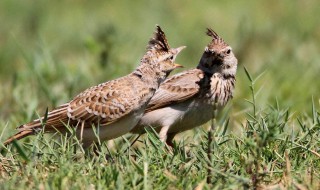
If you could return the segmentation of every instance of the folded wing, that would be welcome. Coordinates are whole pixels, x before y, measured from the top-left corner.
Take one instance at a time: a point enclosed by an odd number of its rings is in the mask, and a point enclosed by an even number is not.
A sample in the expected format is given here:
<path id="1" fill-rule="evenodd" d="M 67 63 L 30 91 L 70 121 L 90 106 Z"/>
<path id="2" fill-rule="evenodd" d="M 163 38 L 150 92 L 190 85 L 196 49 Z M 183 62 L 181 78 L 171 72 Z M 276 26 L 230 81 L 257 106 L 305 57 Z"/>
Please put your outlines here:
<path id="1" fill-rule="evenodd" d="M 148 112 L 164 107 L 173 103 L 178 103 L 190 98 L 198 93 L 200 88 L 199 84 L 200 80 L 204 77 L 204 75 L 202 71 L 198 69 L 193 69 L 180 73 L 179 73 L 171 77 L 162 83 L 159 88 L 154 95 L 148 105 L 146 112 Z"/>

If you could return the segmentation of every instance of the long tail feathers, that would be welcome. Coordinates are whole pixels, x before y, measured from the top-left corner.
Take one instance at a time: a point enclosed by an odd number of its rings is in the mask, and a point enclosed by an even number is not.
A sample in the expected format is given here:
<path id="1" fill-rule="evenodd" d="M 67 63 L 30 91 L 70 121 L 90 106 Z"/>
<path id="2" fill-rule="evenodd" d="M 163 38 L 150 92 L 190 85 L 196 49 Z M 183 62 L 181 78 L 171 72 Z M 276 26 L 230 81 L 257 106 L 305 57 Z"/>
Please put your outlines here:
<path id="1" fill-rule="evenodd" d="M 4 142 L 5 147 L 6 146 L 12 142 L 12 141 L 17 140 L 18 140 L 25 137 L 33 134 L 33 130 L 24 130 L 22 131 L 21 131 L 11 137 Z"/>
<path id="2" fill-rule="evenodd" d="M 45 123 L 46 126 L 45 131 L 49 132 L 50 131 L 56 131 L 56 128 L 59 128 L 63 126 L 68 123 L 67 110 L 68 104 L 64 104 L 48 113 L 47 120 Z M 37 130 L 41 130 L 43 126 L 42 121 L 44 118 L 42 117 L 41 119 L 37 119 L 29 123 L 22 125 L 17 128 L 19 132 L 7 139 L 4 143 L 5 146 L 9 144 L 14 140 L 18 140 L 27 136 L 35 134 Z"/>

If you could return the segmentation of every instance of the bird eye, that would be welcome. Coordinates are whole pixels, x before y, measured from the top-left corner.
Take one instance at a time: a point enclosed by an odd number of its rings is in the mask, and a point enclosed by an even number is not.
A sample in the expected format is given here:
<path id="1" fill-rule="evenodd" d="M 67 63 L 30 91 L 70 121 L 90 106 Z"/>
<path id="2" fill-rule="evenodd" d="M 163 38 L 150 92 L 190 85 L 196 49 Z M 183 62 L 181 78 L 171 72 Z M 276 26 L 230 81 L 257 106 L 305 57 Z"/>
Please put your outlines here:
<path id="1" fill-rule="evenodd" d="M 174 56 L 170 56 L 169 59 L 172 60 L 173 60 Z"/>
<path id="2" fill-rule="evenodd" d="M 228 54 L 232 53 L 231 52 L 231 50 L 229 49 L 225 52 Z"/>

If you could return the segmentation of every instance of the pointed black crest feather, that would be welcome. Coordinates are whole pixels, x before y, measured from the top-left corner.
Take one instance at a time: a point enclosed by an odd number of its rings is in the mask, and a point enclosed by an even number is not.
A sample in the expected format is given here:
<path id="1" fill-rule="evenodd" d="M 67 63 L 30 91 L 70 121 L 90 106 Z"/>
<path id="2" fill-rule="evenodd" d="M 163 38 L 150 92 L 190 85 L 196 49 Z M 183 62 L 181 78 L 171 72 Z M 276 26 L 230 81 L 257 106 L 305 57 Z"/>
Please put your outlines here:
<path id="1" fill-rule="evenodd" d="M 220 39 L 220 36 L 214 31 L 210 28 L 207 28 L 207 30 L 206 34 L 209 36 L 210 36 L 215 39 Z"/>
<path id="2" fill-rule="evenodd" d="M 160 27 L 160 26 L 157 25 L 156 28 L 156 32 L 155 30 L 153 38 L 150 39 L 147 48 L 147 50 L 155 49 L 158 50 L 167 51 L 171 48 L 170 47 L 167 41 L 165 34 Z"/>
<path id="3" fill-rule="evenodd" d="M 223 39 L 213 30 L 211 28 L 207 28 L 207 30 L 206 34 L 211 37 L 213 38 L 212 41 L 213 44 L 222 44 L 227 45 Z"/>

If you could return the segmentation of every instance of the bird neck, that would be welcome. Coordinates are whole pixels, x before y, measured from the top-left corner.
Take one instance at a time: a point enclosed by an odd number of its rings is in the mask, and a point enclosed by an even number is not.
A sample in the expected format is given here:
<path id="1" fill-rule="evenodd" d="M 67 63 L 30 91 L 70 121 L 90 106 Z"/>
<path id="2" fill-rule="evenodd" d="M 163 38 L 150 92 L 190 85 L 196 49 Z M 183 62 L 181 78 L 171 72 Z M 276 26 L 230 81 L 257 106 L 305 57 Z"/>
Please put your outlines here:
<path id="1" fill-rule="evenodd" d="M 210 93 L 208 94 L 212 102 L 218 103 L 219 106 L 224 106 L 233 96 L 233 92 L 235 84 L 235 80 L 236 80 L 234 75 L 231 75 L 225 76 L 220 73 L 217 73 L 213 74 L 210 80 Z"/>
<path id="2" fill-rule="evenodd" d="M 209 69 L 203 66 L 201 65 L 203 64 L 199 64 L 197 67 L 197 69 L 198 69 L 202 70 L 205 74 L 211 77 L 213 74 L 213 72 Z"/>
<path id="3" fill-rule="evenodd" d="M 150 88 L 158 88 L 160 84 L 164 79 L 165 78 L 164 73 L 160 71 L 160 69 L 151 64 L 141 64 L 140 66 L 136 68 L 136 69 L 133 73 L 133 75 L 135 75 L 139 78 L 146 84 L 150 86 Z"/>

